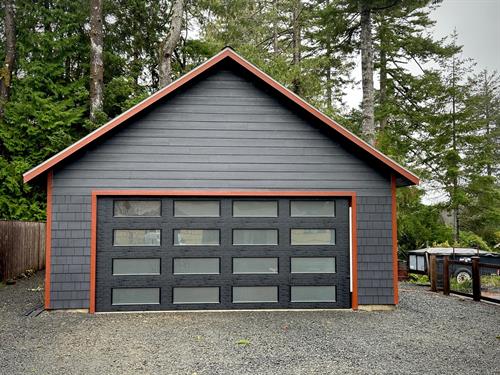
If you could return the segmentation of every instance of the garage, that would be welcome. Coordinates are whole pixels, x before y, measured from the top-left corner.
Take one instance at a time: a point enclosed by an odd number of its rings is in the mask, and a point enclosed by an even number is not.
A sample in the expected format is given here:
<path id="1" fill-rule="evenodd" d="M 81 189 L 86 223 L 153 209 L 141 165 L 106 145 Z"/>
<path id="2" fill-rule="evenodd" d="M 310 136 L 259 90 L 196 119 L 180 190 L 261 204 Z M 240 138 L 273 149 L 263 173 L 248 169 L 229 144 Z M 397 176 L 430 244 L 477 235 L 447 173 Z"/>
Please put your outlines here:
<path id="1" fill-rule="evenodd" d="M 398 301 L 396 189 L 420 183 L 416 176 L 293 93 L 229 48 L 221 52 L 57 154 L 23 174 L 24 180 L 47 192 L 45 308 L 50 309 L 86 309 L 90 312 L 188 310 L 356 308 L 363 306 L 396 305 Z"/>
<path id="2" fill-rule="evenodd" d="M 102 197 L 98 199 L 96 294 L 96 311 L 214 309 L 282 308 L 350 308 L 349 247 L 349 200 L 345 198 L 313 198 L 211 197 L 207 198 L 187 197 L 121 197 Z"/>

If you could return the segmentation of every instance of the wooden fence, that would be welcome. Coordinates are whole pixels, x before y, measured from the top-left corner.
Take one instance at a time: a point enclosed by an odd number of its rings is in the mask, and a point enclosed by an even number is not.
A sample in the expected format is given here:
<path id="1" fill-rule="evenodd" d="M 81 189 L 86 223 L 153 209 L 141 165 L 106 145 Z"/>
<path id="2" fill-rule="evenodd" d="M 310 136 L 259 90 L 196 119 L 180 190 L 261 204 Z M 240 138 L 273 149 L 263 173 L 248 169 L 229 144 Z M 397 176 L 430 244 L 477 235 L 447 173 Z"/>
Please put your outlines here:
<path id="1" fill-rule="evenodd" d="M 11 221 L 0 221 L 0 281 L 13 278 L 28 270 L 40 270 L 45 268 L 45 223 L 33 222 Z"/>

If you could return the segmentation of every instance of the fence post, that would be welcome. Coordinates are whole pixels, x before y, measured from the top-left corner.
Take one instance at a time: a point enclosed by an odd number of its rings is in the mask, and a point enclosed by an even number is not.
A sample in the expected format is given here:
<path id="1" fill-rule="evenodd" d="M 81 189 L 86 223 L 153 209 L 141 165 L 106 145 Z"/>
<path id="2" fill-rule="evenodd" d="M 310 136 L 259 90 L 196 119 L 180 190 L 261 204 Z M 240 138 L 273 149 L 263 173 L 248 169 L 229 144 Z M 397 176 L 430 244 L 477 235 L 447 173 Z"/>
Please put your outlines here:
<path id="1" fill-rule="evenodd" d="M 443 294 L 445 295 L 449 295 L 450 293 L 449 274 L 449 256 L 445 255 L 444 257 L 443 255 Z"/>
<path id="2" fill-rule="evenodd" d="M 481 281 L 480 276 L 479 257 L 477 256 L 473 256 L 472 259 L 472 280 L 473 300 L 476 301 L 480 301 L 481 297 Z"/>
<path id="3" fill-rule="evenodd" d="M 429 267 L 430 273 L 431 291 L 436 292 L 437 290 L 437 262 L 436 255 L 430 255 L 430 269 Z"/>

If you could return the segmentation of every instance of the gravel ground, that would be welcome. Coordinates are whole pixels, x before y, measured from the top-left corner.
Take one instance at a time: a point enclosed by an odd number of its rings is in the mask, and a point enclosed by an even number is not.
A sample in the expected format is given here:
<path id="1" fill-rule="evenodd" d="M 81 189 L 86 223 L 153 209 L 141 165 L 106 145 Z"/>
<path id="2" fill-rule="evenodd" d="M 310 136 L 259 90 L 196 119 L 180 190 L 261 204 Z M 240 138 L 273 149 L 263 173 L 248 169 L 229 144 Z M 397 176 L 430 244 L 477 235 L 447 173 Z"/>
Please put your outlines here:
<path id="1" fill-rule="evenodd" d="M 84 313 L 68 312 L 45 312 L 37 317 L 27 317 L 22 313 L 41 302 L 43 291 L 36 288 L 43 285 L 43 274 L 39 273 L 30 279 L 21 280 L 14 286 L 0 286 L 0 374 L 276 374 L 448 374 L 457 373 L 480 374 L 500 374 L 500 307 L 428 292 L 425 288 L 402 284 L 400 292 L 401 301 L 397 310 L 389 312 L 313 311 L 307 312 L 160 313 L 154 314 L 100 314 L 92 316 Z M 249 340 L 245 346 L 237 343 L 241 340 Z"/>

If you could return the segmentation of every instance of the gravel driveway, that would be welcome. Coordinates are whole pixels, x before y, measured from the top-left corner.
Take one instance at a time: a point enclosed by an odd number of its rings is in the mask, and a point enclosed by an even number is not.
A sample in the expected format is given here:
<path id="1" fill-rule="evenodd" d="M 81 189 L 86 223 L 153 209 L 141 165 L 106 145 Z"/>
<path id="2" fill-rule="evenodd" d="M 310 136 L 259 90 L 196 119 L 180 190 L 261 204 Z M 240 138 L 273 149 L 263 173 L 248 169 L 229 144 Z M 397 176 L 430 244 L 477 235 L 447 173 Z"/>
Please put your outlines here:
<path id="1" fill-rule="evenodd" d="M 0 374 L 266 374 L 446 374 L 457 373 L 480 374 L 500 374 L 500 307 L 427 292 L 425 288 L 401 285 L 401 302 L 397 311 L 376 313 L 344 311 L 193 313 L 115 314 L 91 315 L 73 312 L 45 312 L 37 317 L 24 317 L 25 311 L 41 302 L 43 292 L 36 288 L 43 285 L 43 275 L 40 273 L 30 279 L 18 281 L 17 285 L 0 287 Z"/>

